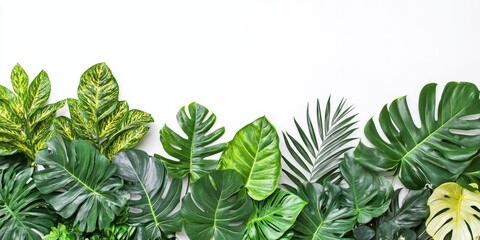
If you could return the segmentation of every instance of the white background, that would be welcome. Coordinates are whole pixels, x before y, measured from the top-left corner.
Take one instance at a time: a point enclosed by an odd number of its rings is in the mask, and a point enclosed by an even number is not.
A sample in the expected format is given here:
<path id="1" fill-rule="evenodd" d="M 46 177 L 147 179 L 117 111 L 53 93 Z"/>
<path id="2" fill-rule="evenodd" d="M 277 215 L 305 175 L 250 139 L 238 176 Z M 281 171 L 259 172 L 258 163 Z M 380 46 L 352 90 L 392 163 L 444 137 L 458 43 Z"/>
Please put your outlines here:
<path id="1" fill-rule="evenodd" d="M 409 95 L 412 109 L 416 109 L 417 97 L 422 86 L 430 82 L 437 82 L 441 88 L 448 81 L 468 81 L 479 84 L 480 75 L 480 1 L 285 1 L 225 1 L 115 1 L 13 0 L 0 2 L 0 84 L 10 87 L 10 71 L 18 61 L 32 78 L 43 68 L 50 76 L 52 87 L 51 102 L 75 95 L 81 73 L 95 63 L 106 62 L 112 70 L 120 86 L 120 98 L 128 101 L 132 108 L 139 108 L 152 114 L 155 122 L 140 147 L 151 154 L 162 152 L 158 131 L 164 123 L 178 130 L 175 115 L 179 108 L 193 101 L 203 104 L 217 115 L 217 127 L 226 126 L 224 141 L 231 139 L 237 130 L 264 114 L 281 131 L 294 132 L 293 116 L 303 123 L 307 102 L 313 103 L 318 98 L 324 103 L 330 94 L 336 102 L 344 96 L 356 107 L 361 129 L 369 118 L 378 114 L 382 106 L 400 96 Z M 361 130 L 356 135 L 361 138 Z"/>

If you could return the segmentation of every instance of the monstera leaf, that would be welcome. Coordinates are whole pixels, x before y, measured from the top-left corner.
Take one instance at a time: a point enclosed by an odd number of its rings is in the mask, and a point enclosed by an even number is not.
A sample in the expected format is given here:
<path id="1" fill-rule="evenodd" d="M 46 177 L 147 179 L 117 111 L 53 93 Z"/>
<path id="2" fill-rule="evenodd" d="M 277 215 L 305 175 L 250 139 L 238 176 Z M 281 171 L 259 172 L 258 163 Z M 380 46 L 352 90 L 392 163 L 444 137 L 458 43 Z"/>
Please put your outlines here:
<path id="1" fill-rule="evenodd" d="M 119 151 L 132 148 L 136 146 L 147 132 L 150 128 L 145 124 L 153 121 L 151 115 L 145 112 L 134 109 L 130 110 L 126 101 L 118 101 L 119 89 L 118 85 L 111 71 L 105 63 L 101 63 L 93 66 L 82 74 L 78 88 L 78 100 L 74 99 L 68 99 L 70 118 L 65 117 L 61 117 L 55 120 L 54 126 L 55 130 L 65 138 L 70 140 L 77 139 L 87 140 L 109 158 L 110 158 Z"/>
<path id="2" fill-rule="evenodd" d="M 28 76 L 22 67 L 17 64 L 12 71 L 11 76 L 12 85 L 15 93 L 0 84 L 0 156 L 9 155 L 17 152 L 25 154 L 31 162 L 34 160 L 36 152 L 44 148 L 46 142 L 55 134 L 50 129 L 57 110 L 63 107 L 65 103 L 63 100 L 52 104 L 46 104 L 50 94 L 50 82 L 46 72 L 41 71 L 30 84 Z"/>
<path id="3" fill-rule="evenodd" d="M 291 193 L 289 193 L 278 188 L 274 193 L 264 200 L 259 202 L 254 202 L 254 211 L 247 224 L 246 239 L 279 239 L 292 227 L 301 211 L 306 204 L 301 198 Z"/>
<path id="4" fill-rule="evenodd" d="M 74 217 L 74 223 L 80 231 L 92 232 L 96 229 L 101 229 L 108 228 L 125 204 L 127 198 L 119 191 L 123 184 L 120 179 L 113 177 L 117 167 L 112 163 L 96 149 L 86 141 L 82 140 L 75 140 L 73 141 L 54 138 L 47 143 L 48 149 L 39 152 L 36 156 L 36 160 L 37 164 L 43 166 L 44 170 L 39 170 L 34 174 L 33 178 L 38 188 L 48 203 L 56 210 L 58 214 L 64 218 Z"/>
<path id="5" fill-rule="evenodd" d="M 143 151 L 139 150 L 127 150 L 116 154 L 113 158 L 113 162 L 117 167 L 117 174 L 122 178 L 129 183 L 124 186 L 124 190 L 133 196 L 128 200 L 127 205 L 133 210 L 129 212 L 128 223 L 133 226 L 139 226 L 145 228 L 144 234 L 147 239 L 154 239 L 159 238 L 163 235 L 174 236 L 175 232 L 181 231 L 182 220 L 179 212 L 173 212 L 180 201 L 180 197 L 182 185 L 181 180 L 175 179 L 168 183 L 168 176 L 164 165 L 159 161 L 151 157 Z"/>
<path id="6" fill-rule="evenodd" d="M 349 187 L 344 189 L 344 197 L 345 205 L 351 206 L 354 210 L 358 223 L 366 223 L 383 214 L 389 206 L 393 191 L 393 187 L 389 181 L 383 177 L 377 176 L 367 171 L 353 159 L 352 155 L 346 154 L 344 159 L 340 165 L 340 169 L 342 176 Z"/>
<path id="7" fill-rule="evenodd" d="M 47 234 L 53 224 L 54 217 L 44 207 L 45 204 L 42 199 L 39 191 L 36 189 L 35 184 L 31 179 L 33 168 L 29 168 L 17 173 L 13 169 L 5 170 L 0 170 L 0 239 L 22 239 L 29 240 L 33 239 L 38 240 L 42 239 L 41 235 Z"/>
<path id="8" fill-rule="evenodd" d="M 307 181 L 321 183 L 327 178 L 338 179 L 339 174 L 338 167 L 343 158 L 344 154 L 352 148 L 351 143 L 355 138 L 351 137 L 352 133 L 357 129 L 354 126 L 356 122 L 355 118 L 357 114 L 351 114 L 353 107 L 346 104 L 346 100 L 342 99 L 336 108 L 332 110 L 329 97 L 323 114 L 321 109 L 320 102 L 317 100 L 316 106 L 315 123 L 312 122 L 308 106 L 306 116 L 306 127 L 302 128 L 298 122 L 294 120 L 301 142 L 288 133 L 283 133 L 284 140 L 287 148 L 293 160 L 283 156 L 284 161 L 288 166 L 290 170 L 283 170 L 288 177 L 298 186 Z"/>
<path id="9" fill-rule="evenodd" d="M 281 168 L 281 156 L 279 146 L 279 141 L 277 133 L 274 127 L 265 117 L 262 117 L 244 127 L 236 133 L 233 139 L 221 156 L 221 169 L 233 169 L 237 171 L 242 175 L 244 183 L 249 195 L 255 200 L 259 201 L 264 199 L 274 192 L 279 181 Z"/>
<path id="10" fill-rule="evenodd" d="M 204 240 L 215 239 L 233 240 L 241 238 L 246 228 L 246 223 L 252 212 L 252 201 L 245 192 L 243 186 L 242 176 L 237 172 L 233 170 L 215 170 L 199 179 L 195 183 L 191 184 L 191 192 L 184 197 L 181 210 L 184 220 L 184 224 L 185 230 L 190 239 Z"/>
<path id="11" fill-rule="evenodd" d="M 436 188 L 428 200 L 428 205 L 430 208 L 430 215 L 426 221 L 427 229 L 427 233 L 431 235 L 435 240 L 440 239 L 444 240 L 446 236 L 450 235 L 452 239 L 476 239 L 480 237 L 480 194 L 478 191 L 478 186 L 475 184 L 471 184 L 477 191 L 473 192 L 461 187 L 459 184 L 451 182 L 447 182 Z"/>
<path id="12" fill-rule="evenodd" d="M 215 154 L 222 152 L 226 147 L 225 143 L 210 145 L 216 141 L 223 135 L 224 131 L 223 127 L 209 133 L 215 122 L 216 117 L 213 113 L 209 115 L 209 110 L 200 104 L 192 103 L 188 105 L 188 111 L 189 115 L 187 115 L 185 108 L 180 109 L 177 114 L 177 120 L 181 128 L 187 137 L 185 138 L 176 133 L 166 125 L 160 131 L 160 140 L 165 151 L 175 159 L 172 159 L 158 155 L 154 156 L 162 160 L 171 175 L 178 178 L 182 178 L 188 175 L 193 183 L 199 178 L 211 171 L 217 168 L 218 160 L 205 159 Z"/>
<path id="13" fill-rule="evenodd" d="M 347 206 L 342 206 L 340 201 L 343 197 L 341 188 L 340 187 L 327 182 L 323 186 L 319 184 L 306 182 L 304 186 L 300 186 L 298 194 L 299 196 L 308 202 L 297 219 L 294 228 L 295 234 L 295 238 L 300 239 L 328 240 L 343 239 L 343 235 L 348 232 L 351 231 L 356 221 L 355 213 L 353 209 Z"/>
<path id="14" fill-rule="evenodd" d="M 399 98 L 391 103 L 389 109 L 385 106 L 380 113 L 379 120 L 381 128 L 388 141 L 384 140 L 380 135 L 372 120 L 365 125 L 365 136 L 374 147 L 370 147 L 361 142 L 355 150 L 355 157 L 364 167 L 378 172 L 389 171 L 396 171 L 403 184 L 410 189 L 422 189 L 426 183 L 430 183 L 436 186 L 448 181 L 455 181 L 458 177 L 471 162 L 471 158 L 480 148 L 479 134 L 480 126 L 480 119 L 465 118 L 471 115 L 480 113 L 480 106 L 479 91 L 473 83 L 450 82 L 445 87 L 437 107 L 436 102 L 436 84 L 427 84 L 420 93 L 419 108 L 421 127 L 416 127 L 407 104 L 406 97 Z"/>

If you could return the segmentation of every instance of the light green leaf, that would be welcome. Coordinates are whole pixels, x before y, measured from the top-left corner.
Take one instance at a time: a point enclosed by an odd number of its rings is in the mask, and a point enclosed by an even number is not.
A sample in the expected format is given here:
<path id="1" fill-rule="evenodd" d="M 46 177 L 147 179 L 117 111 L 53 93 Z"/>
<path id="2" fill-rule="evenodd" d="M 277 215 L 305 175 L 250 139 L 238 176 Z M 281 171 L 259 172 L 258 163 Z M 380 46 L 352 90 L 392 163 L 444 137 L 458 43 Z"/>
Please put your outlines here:
<path id="1" fill-rule="evenodd" d="M 72 140 L 77 139 L 77 136 L 71 120 L 69 118 L 62 116 L 56 118 L 53 122 L 53 127 L 54 125 L 55 132 L 59 133 L 61 136 L 67 139 Z"/>
<path id="2" fill-rule="evenodd" d="M 297 217 L 307 203 L 297 196 L 280 189 L 277 189 L 274 193 L 264 200 L 259 202 L 254 202 L 254 211 L 247 224 L 247 228 L 246 235 L 248 235 L 249 239 L 280 239 L 286 232 L 286 231 L 292 227 Z"/>
<path id="3" fill-rule="evenodd" d="M 242 176 L 234 170 L 216 170 L 200 178 L 194 183 L 190 185 L 191 191 L 183 199 L 181 212 L 184 218 L 184 225 L 186 233 L 190 239 L 203 240 L 208 240 L 212 239 L 221 240 L 230 240 L 241 239 L 246 227 L 246 223 L 252 212 L 252 202 L 245 192 L 242 181 Z"/>
<path id="4" fill-rule="evenodd" d="M 428 200 L 428 205 L 430 208 L 430 215 L 426 221 L 427 229 L 427 233 L 432 236 L 435 240 L 443 240 L 449 234 L 451 234 L 451 239 L 478 239 L 480 236 L 480 222 L 479 218 L 480 214 L 480 194 L 478 191 L 478 186 L 475 184 L 471 184 L 477 191 L 473 192 L 461 187 L 458 183 L 448 182 L 436 188 Z"/>
<path id="5" fill-rule="evenodd" d="M 87 124 L 80 111 L 79 112 L 78 104 L 79 106 L 78 100 L 69 98 L 68 100 L 67 98 L 67 102 L 69 109 L 72 124 L 79 139 L 88 140 L 91 144 L 95 144 L 94 138 L 93 135 L 93 130 L 88 128 Z"/>
<path id="6" fill-rule="evenodd" d="M 56 210 L 58 214 L 64 218 L 74 218 L 74 224 L 80 231 L 91 232 L 97 229 L 104 229 L 109 227 L 116 215 L 118 215 L 126 202 L 126 197 L 119 191 L 123 184 L 121 180 L 112 176 L 116 171 L 116 166 L 113 164 L 95 148 L 87 142 L 82 140 L 73 141 L 54 138 L 47 143 L 48 149 L 39 152 L 36 156 L 36 164 L 43 166 L 43 170 L 39 170 L 34 174 L 33 178 L 38 188 L 43 195 L 46 201 Z"/>
<path id="7" fill-rule="evenodd" d="M 249 195 L 255 200 L 259 201 L 264 199 L 274 192 L 277 186 L 280 177 L 281 165 L 280 161 L 281 157 L 279 146 L 279 141 L 277 133 L 274 127 L 265 117 L 261 117 L 238 131 L 223 153 L 221 157 L 220 165 L 222 169 L 233 169 L 239 172 L 242 176 Z"/>
<path id="8" fill-rule="evenodd" d="M 65 99 L 61 101 L 47 105 L 38 110 L 30 117 L 28 119 L 29 124 L 30 128 L 34 128 L 36 124 L 48 118 L 54 117 L 57 111 L 62 108 L 65 104 Z"/>
<path id="9" fill-rule="evenodd" d="M 349 187 L 343 189 L 344 198 L 342 200 L 346 202 L 344 204 L 354 209 L 357 222 L 362 224 L 370 222 L 372 219 L 381 215 L 388 209 L 393 193 L 393 188 L 391 183 L 386 178 L 373 174 L 365 169 L 355 161 L 351 155 L 346 154 L 344 159 L 340 164 L 340 170 L 343 178 Z"/>
<path id="10" fill-rule="evenodd" d="M 28 91 L 29 80 L 28 76 L 22 67 L 18 64 L 16 64 L 11 73 L 11 80 L 12 86 L 14 90 L 24 102 Z"/>
<path id="11" fill-rule="evenodd" d="M 41 71 L 35 78 L 29 86 L 27 96 L 24 105 L 27 113 L 27 117 L 31 117 L 34 113 L 46 103 L 49 97 L 51 89 L 49 77 L 45 71 Z"/>
<path id="12" fill-rule="evenodd" d="M 123 150 L 129 149 L 135 147 L 140 141 L 143 137 L 148 131 L 149 129 L 150 128 L 144 125 L 139 125 L 139 126 L 132 128 L 122 132 L 118 135 L 115 136 L 113 141 L 104 151 L 107 157 L 111 158 L 113 155 Z"/>
<path id="13" fill-rule="evenodd" d="M 213 145 L 212 143 L 216 141 L 223 135 L 224 131 L 223 127 L 213 131 L 209 132 L 212 128 L 216 120 L 215 114 L 209 114 L 209 110 L 200 104 L 192 103 L 188 105 L 188 115 L 184 106 L 177 112 L 177 121 L 186 136 L 186 138 L 176 133 L 166 125 L 160 130 L 160 140 L 164 149 L 172 158 L 156 155 L 165 165 L 172 176 L 178 178 L 182 178 L 188 175 L 192 183 L 201 177 L 211 171 L 217 168 L 218 160 L 208 158 L 218 153 L 222 152 L 225 148 L 227 144 L 223 143 Z"/>
<path id="14" fill-rule="evenodd" d="M 110 135 L 115 133 L 120 127 L 127 117 L 128 116 L 129 108 L 128 103 L 125 101 L 119 101 L 114 111 L 105 118 L 101 120 L 100 125 L 100 137 L 102 140 Z"/>
<path id="15" fill-rule="evenodd" d="M 112 160 L 117 167 L 117 175 L 129 183 L 124 186 L 124 190 L 131 195 L 135 195 L 140 197 L 131 197 L 126 204 L 137 211 L 129 211 L 128 223 L 134 226 L 145 227 L 146 238 L 151 239 L 157 239 L 164 235 L 173 237 L 175 233 L 181 231 L 182 225 L 182 219 L 180 213 L 174 211 L 180 201 L 182 182 L 178 178 L 168 182 L 168 176 L 165 166 L 159 161 L 151 157 L 146 153 L 140 150 L 126 150 L 115 155 Z"/>
<path id="16" fill-rule="evenodd" d="M 36 240 L 42 239 L 41 235 L 48 233 L 53 223 L 55 216 L 48 211 L 44 206 L 45 205 L 41 197 L 40 193 L 35 186 L 34 181 L 30 181 L 33 172 L 33 168 L 27 168 L 17 173 L 11 167 L 10 169 L 0 170 L 0 239 L 13 239 Z"/>
<path id="17" fill-rule="evenodd" d="M 417 127 L 413 120 L 405 97 L 398 98 L 390 104 L 388 109 L 386 105 L 380 113 L 379 122 L 382 130 L 388 141 L 381 137 L 372 119 L 365 125 L 365 136 L 374 147 L 370 147 L 361 142 L 356 148 L 354 154 L 359 163 L 368 169 L 378 172 L 393 171 L 398 172 L 399 178 L 405 186 L 411 189 L 422 189 L 428 182 L 436 186 L 449 181 L 455 181 L 458 177 L 471 162 L 471 157 L 480 149 L 480 119 L 468 119 L 464 117 L 480 113 L 480 105 L 479 92 L 475 84 L 463 82 L 450 82 L 445 87 L 437 106 L 436 101 L 436 84 L 428 84 L 422 89 L 419 99 L 419 111 L 421 126 Z"/>

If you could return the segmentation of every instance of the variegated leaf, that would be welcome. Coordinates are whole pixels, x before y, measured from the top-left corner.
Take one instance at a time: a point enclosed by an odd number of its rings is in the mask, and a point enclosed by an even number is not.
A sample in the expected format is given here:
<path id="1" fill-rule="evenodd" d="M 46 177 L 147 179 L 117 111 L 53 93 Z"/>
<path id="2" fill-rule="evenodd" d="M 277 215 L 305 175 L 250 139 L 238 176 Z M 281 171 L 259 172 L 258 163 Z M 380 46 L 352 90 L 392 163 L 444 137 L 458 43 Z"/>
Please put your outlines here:
<path id="1" fill-rule="evenodd" d="M 11 73 L 11 80 L 12 86 L 15 92 L 20 96 L 22 100 L 26 100 L 25 99 L 27 92 L 29 80 L 28 76 L 22 67 L 18 64 L 16 64 Z"/>
<path id="2" fill-rule="evenodd" d="M 16 146 L 14 146 L 9 143 L 4 142 L 0 142 L 0 156 L 4 156 L 13 154 L 18 151 L 17 150 Z"/>
<path id="3" fill-rule="evenodd" d="M 151 114 L 145 112 L 140 110 L 134 109 L 133 109 L 128 112 L 127 120 L 126 118 L 126 120 L 122 126 L 123 129 L 126 129 L 130 127 L 141 125 L 147 123 L 153 122 L 154 121 L 151 115 Z"/>
<path id="4" fill-rule="evenodd" d="M 0 101 L 3 101 L 8 102 L 12 101 L 15 97 L 14 93 L 9 89 L 2 85 L 0 85 Z"/>
<path id="5" fill-rule="evenodd" d="M 55 131 L 51 130 L 47 131 L 45 131 L 45 132 L 37 136 L 34 140 L 35 153 L 46 148 L 46 144 L 51 138 L 55 136 Z"/>
<path id="6" fill-rule="evenodd" d="M 22 127 L 20 121 L 15 114 L 8 104 L 2 101 L 0 101 L 0 127 L 5 128 L 7 128 L 13 130 L 22 130 Z"/>
<path id="7" fill-rule="evenodd" d="M 144 135 L 148 132 L 149 129 L 150 128 L 144 125 L 140 125 L 133 128 L 131 128 L 115 136 L 114 140 L 105 150 L 105 155 L 109 158 L 110 158 L 115 154 L 123 150 L 127 149 L 132 148 L 137 145 Z"/>
<path id="8" fill-rule="evenodd" d="M 49 77 L 45 71 L 41 71 L 35 78 L 32 82 L 28 88 L 27 96 L 24 105 L 27 112 L 27 117 L 31 116 L 40 108 L 45 104 L 49 97 L 51 89 Z"/>
<path id="9" fill-rule="evenodd" d="M 89 142 L 93 144 L 94 142 L 94 136 L 92 136 L 93 132 L 91 129 L 88 129 L 84 119 L 78 108 L 78 100 L 69 98 L 68 100 L 67 98 L 67 104 L 69 108 L 70 115 L 73 128 L 80 139 L 88 140 Z"/>
<path id="10" fill-rule="evenodd" d="M 117 83 L 108 66 L 104 63 L 100 63 L 91 67 L 83 73 L 78 89 L 79 109 L 84 117 L 88 128 L 96 130 L 95 135 L 99 136 L 98 126 L 100 125 L 100 121 L 108 116 L 112 112 L 115 110 L 118 100 L 119 89 Z"/>
<path id="11" fill-rule="evenodd" d="M 73 127 L 72 122 L 70 119 L 64 116 L 59 116 L 61 117 L 57 117 L 53 122 L 53 125 L 56 132 L 63 136 L 65 138 L 70 140 L 77 139 L 77 135 Z"/>
<path id="12" fill-rule="evenodd" d="M 65 105 L 65 100 L 60 100 L 62 101 L 56 102 L 57 103 L 47 105 L 38 110 L 28 119 L 30 127 L 31 128 L 35 127 L 35 125 L 44 120 L 53 116 L 55 116 L 56 112 L 57 111 Z"/>
<path id="13" fill-rule="evenodd" d="M 115 110 L 100 122 L 100 138 L 102 139 L 116 132 L 117 130 L 127 117 L 129 111 L 129 107 L 127 102 L 125 101 L 119 101 L 117 105 Z"/>

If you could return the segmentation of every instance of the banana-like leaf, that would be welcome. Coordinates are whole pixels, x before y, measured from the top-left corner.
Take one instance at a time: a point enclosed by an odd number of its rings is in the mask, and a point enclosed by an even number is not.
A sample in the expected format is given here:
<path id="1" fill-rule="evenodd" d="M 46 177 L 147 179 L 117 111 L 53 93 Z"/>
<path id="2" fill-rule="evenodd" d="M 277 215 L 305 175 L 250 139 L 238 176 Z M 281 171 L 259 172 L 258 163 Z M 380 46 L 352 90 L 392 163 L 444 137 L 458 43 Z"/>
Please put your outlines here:
<path id="1" fill-rule="evenodd" d="M 247 224 L 246 239 L 279 239 L 292 227 L 303 208 L 306 204 L 306 202 L 296 195 L 280 189 L 277 189 L 274 193 L 264 200 L 259 202 L 254 202 L 254 208 L 253 213 Z"/>
<path id="2" fill-rule="evenodd" d="M 185 230 L 190 239 L 205 240 L 214 239 L 221 240 L 219 239 L 230 240 L 241 239 L 246 229 L 246 223 L 252 212 L 253 207 L 251 199 L 247 195 L 243 186 L 242 176 L 237 172 L 233 170 L 215 170 L 197 180 L 195 183 L 191 184 L 191 192 L 186 195 L 183 199 L 181 211 L 184 219 L 184 224 Z"/>
<path id="3" fill-rule="evenodd" d="M 393 188 L 391 183 L 383 177 L 373 174 L 365 169 L 355 161 L 350 154 L 346 154 L 344 159 L 340 164 L 340 169 L 343 179 L 347 182 L 348 188 L 343 189 L 345 205 L 350 206 L 354 209 L 357 220 L 358 223 L 362 224 L 370 222 L 372 219 L 381 215 L 388 209 L 393 193 Z"/>
<path id="4" fill-rule="evenodd" d="M 38 188 L 48 203 L 56 210 L 58 214 L 64 218 L 73 217 L 75 226 L 81 231 L 91 232 L 96 229 L 100 229 L 108 228 L 114 219 L 119 213 L 126 203 L 126 197 L 119 191 L 123 185 L 121 179 L 114 177 L 116 170 L 116 166 L 96 149 L 86 141 L 82 140 L 76 140 L 72 141 L 59 138 L 54 138 L 47 143 L 48 149 L 40 151 L 36 156 L 36 163 L 45 169 L 37 171 L 34 175 L 33 178 Z"/>
<path id="5" fill-rule="evenodd" d="M 298 186 L 307 181 L 312 182 L 323 183 L 324 179 L 330 178 L 334 181 L 339 179 L 339 174 L 338 167 L 343 158 L 344 154 L 352 148 L 351 143 L 356 139 L 351 136 L 357 128 L 354 126 L 356 122 L 356 114 L 352 113 L 353 107 L 347 104 L 343 98 L 335 109 L 332 109 L 329 97 L 323 113 L 318 98 L 316 105 L 316 114 L 313 116 L 316 122 L 312 121 L 312 117 L 309 112 L 309 108 L 307 105 L 306 118 L 306 125 L 302 128 L 298 122 L 294 120 L 297 131 L 301 141 L 286 132 L 282 134 L 287 148 L 292 158 L 283 156 L 284 162 L 288 165 L 289 169 L 283 169 L 286 175 Z"/>
<path id="6" fill-rule="evenodd" d="M 173 159 L 158 155 L 154 155 L 158 158 L 162 160 L 171 175 L 177 178 L 182 178 L 188 175 L 191 181 L 194 182 L 201 177 L 211 171 L 217 168 L 218 160 L 212 159 L 206 159 L 213 155 L 221 152 L 226 148 L 226 143 L 211 145 L 222 136 L 225 131 L 223 127 L 209 133 L 213 126 L 216 120 L 215 114 L 209 114 L 209 110 L 200 104 L 194 103 L 188 104 L 188 115 L 184 107 L 179 110 L 177 114 L 177 121 L 187 138 L 185 138 L 175 132 L 166 125 L 160 131 L 160 140 L 164 149 Z"/>
<path id="7" fill-rule="evenodd" d="M 128 223 L 133 226 L 138 226 L 146 228 L 144 232 L 147 239 L 152 239 L 161 238 L 162 235 L 169 236 L 174 236 L 176 232 L 181 231 L 182 222 L 182 218 L 179 212 L 174 212 L 174 210 L 180 202 L 182 183 L 181 179 L 174 179 L 169 183 L 165 166 L 158 160 L 152 158 L 143 151 L 134 149 L 120 152 L 113 157 L 112 161 L 117 167 L 117 175 L 130 183 L 123 186 L 124 190 L 133 196 L 128 200 L 127 205 L 133 210 L 129 212 Z"/>
<path id="8" fill-rule="evenodd" d="M 42 239 L 41 235 L 48 234 L 55 218 L 45 207 L 46 204 L 41 197 L 40 193 L 35 186 L 35 183 L 31 179 L 33 168 L 28 168 L 16 173 L 13 168 L 0 170 L 0 239 L 14 239 L 37 240 Z"/>
<path id="9" fill-rule="evenodd" d="M 449 182 L 443 184 L 435 189 L 428 200 L 428 205 L 430 208 L 430 214 L 426 222 L 427 228 L 427 233 L 432 236 L 435 240 L 445 239 L 446 235 L 451 235 L 451 239 L 478 239 L 480 236 L 480 194 L 478 191 L 478 186 L 475 184 L 471 184 L 477 191 L 473 192 L 461 187 L 458 183 Z"/>
<path id="10" fill-rule="evenodd" d="M 261 117 L 238 131 L 223 153 L 221 157 L 220 165 L 221 169 L 234 169 L 242 175 L 246 189 L 247 188 L 249 196 L 255 200 L 259 201 L 264 199 L 274 192 L 279 181 L 281 170 L 281 155 L 279 147 L 279 139 L 275 128 L 265 117 Z"/>
<path id="11" fill-rule="evenodd" d="M 315 183 L 306 182 L 304 186 L 299 186 L 298 195 L 306 201 L 308 202 L 297 219 L 294 228 L 296 239 L 329 240 L 344 239 L 343 236 L 348 232 L 352 230 L 354 225 L 356 222 L 355 212 L 353 208 L 346 206 L 342 206 L 341 201 L 342 197 L 342 189 L 338 186 L 325 182 L 323 186 L 319 184 Z"/>
<path id="12" fill-rule="evenodd" d="M 26 155 L 29 161 L 33 161 L 35 157 L 35 153 L 40 150 L 45 148 L 45 142 L 55 134 L 50 129 L 57 110 L 64 106 L 65 101 L 61 101 L 51 104 L 46 104 L 50 94 L 50 82 L 47 74 L 42 70 L 29 85 L 29 77 L 21 66 L 17 64 L 12 71 L 11 76 L 12 85 L 15 93 L 5 87 L 0 85 L 0 156 L 10 155 L 18 152 Z"/>
<path id="13" fill-rule="evenodd" d="M 134 109 L 130 110 L 126 101 L 118 101 L 119 87 L 111 71 L 105 63 L 100 63 L 91 67 L 83 73 L 77 92 L 78 100 L 74 99 L 68 99 L 67 102 L 69 107 L 70 119 L 66 117 L 62 117 L 55 120 L 54 127 L 55 131 L 67 139 L 73 140 L 78 139 L 87 140 L 109 158 L 118 152 L 135 147 L 149 130 L 147 123 L 153 122 L 151 115 L 145 112 Z"/>
<path id="14" fill-rule="evenodd" d="M 379 122 L 382 130 L 388 141 L 381 137 L 372 119 L 365 125 L 365 136 L 374 147 L 370 147 L 361 142 L 356 148 L 354 154 L 359 163 L 371 170 L 379 172 L 390 171 L 398 171 L 399 178 L 408 189 L 422 189 L 426 183 L 430 183 L 436 186 L 448 181 L 455 181 L 458 177 L 471 162 L 471 157 L 480 149 L 480 122 L 478 118 L 473 119 L 464 117 L 480 113 L 480 106 L 479 91 L 474 84 L 462 82 L 450 82 L 445 87 L 437 107 L 436 100 L 436 84 L 428 84 L 421 91 L 419 101 L 419 111 L 421 126 L 417 127 L 413 120 L 405 97 L 399 98 L 391 103 L 388 109 L 386 105 L 380 113 Z"/>

